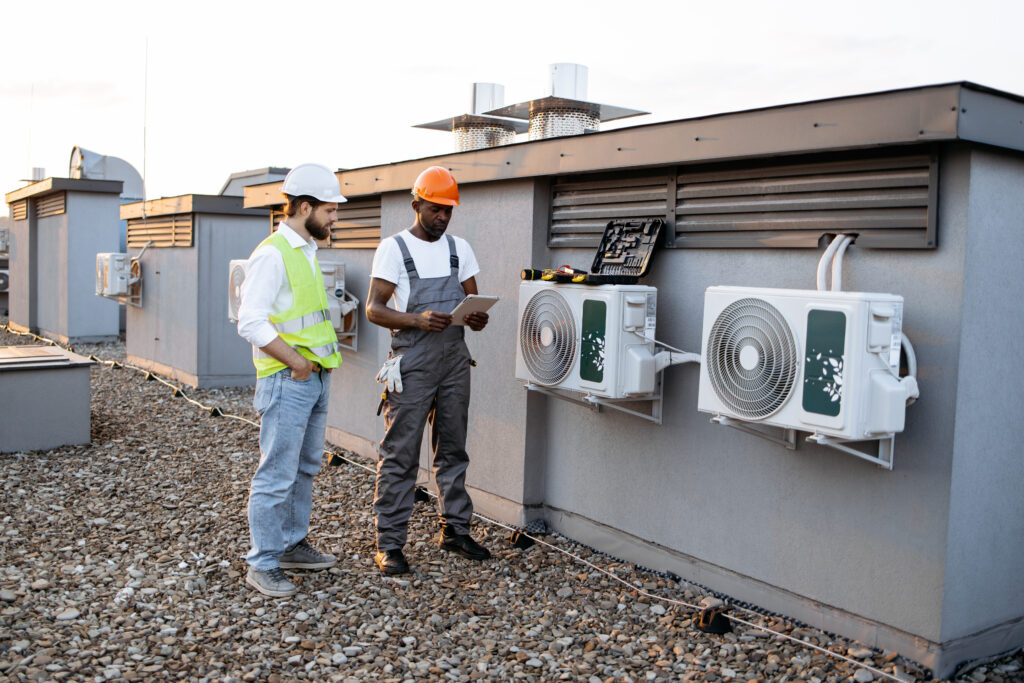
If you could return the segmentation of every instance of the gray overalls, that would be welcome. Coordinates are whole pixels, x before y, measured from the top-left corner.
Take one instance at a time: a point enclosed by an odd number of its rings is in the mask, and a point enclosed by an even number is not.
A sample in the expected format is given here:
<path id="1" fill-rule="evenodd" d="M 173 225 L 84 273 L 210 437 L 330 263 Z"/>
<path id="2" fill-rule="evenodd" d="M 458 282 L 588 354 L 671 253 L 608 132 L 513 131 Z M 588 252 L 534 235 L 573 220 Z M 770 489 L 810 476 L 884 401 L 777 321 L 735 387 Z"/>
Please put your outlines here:
<path id="1" fill-rule="evenodd" d="M 464 326 L 452 325 L 439 333 L 406 327 L 393 333 L 391 357 L 401 355 L 402 393 L 387 392 L 384 415 L 386 432 L 379 445 L 374 507 L 378 551 L 403 548 L 407 537 L 407 524 L 413 508 L 415 484 L 424 424 L 430 419 L 434 477 L 439 490 L 438 505 L 444 523 L 458 534 L 469 534 L 472 502 L 465 488 L 465 475 L 468 465 L 468 455 L 465 449 L 470 395 L 470 355 L 464 340 Z M 449 314 L 465 296 L 459 277 L 459 262 L 454 239 L 446 234 L 450 252 L 450 274 L 443 277 L 420 279 L 409 251 L 401 236 L 395 236 L 411 285 L 406 311 L 418 314 L 429 309 Z"/>

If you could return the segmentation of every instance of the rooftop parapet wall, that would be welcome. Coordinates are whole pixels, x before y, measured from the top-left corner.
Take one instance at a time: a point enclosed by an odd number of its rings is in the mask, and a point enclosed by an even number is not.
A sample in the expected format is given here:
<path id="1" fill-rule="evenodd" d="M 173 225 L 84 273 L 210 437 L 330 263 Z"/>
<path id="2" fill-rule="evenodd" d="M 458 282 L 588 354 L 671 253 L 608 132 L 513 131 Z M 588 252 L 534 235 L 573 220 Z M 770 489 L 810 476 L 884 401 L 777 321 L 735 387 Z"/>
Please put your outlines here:
<path id="1" fill-rule="evenodd" d="M 972 141 L 1024 152 L 1024 98 L 971 83 L 961 82 L 809 102 L 624 128 L 582 136 L 525 142 L 494 148 L 403 161 L 337 172 L 345 196 L 357 196 L 407 190 L 425 165 L 442 165 L 452 170 L 461 184 L 467 183 L 669 165 L 960 140 Z M 281 182 L 245 187 L 246 208 L 281 205 Z"/>

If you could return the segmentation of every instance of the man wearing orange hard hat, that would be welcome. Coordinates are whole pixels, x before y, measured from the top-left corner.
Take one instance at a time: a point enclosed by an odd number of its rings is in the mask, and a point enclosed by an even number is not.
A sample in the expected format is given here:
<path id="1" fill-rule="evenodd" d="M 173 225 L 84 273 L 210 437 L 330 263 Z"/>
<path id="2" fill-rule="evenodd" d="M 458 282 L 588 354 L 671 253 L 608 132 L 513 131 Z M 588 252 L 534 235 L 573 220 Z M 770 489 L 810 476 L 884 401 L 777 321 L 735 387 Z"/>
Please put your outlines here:
<path id="1" fill-rule="evenodd" d="M 489 321 L 486 312 L 471 313 L 457 322 L 450 313 L 467 294 L 478 294 L 475 276 L 480 270 L 470 244 L 446 232 L 454 207 L 460 205 L 457 183 L 449 170 L 434 165 L 420 173 L 412 189 L 415 221 L 410 228 L 381 242 L 374 256 L 366 308 L 367 319 L 392 331 L 391 352 L 377 379 L 386 385 L 383 400 L 386 432 L 379 445 L 374 510 L 377 534 L 375 561 L 383 575 L 403 574 L 410 570 L 402 549 L 406 542 L 408 521 L 413 507 L 420 448 L 425 422 L 431 423 L 431 443 L 441 525 L 438 547 L 473 560 L 486 560 L 491 554 L 469 535 L 473 507 L 464 482 L 469 459 L 465 447 L 467 433 L 471 358 L 464 340 L 464 328 L 480 332 Z"/>

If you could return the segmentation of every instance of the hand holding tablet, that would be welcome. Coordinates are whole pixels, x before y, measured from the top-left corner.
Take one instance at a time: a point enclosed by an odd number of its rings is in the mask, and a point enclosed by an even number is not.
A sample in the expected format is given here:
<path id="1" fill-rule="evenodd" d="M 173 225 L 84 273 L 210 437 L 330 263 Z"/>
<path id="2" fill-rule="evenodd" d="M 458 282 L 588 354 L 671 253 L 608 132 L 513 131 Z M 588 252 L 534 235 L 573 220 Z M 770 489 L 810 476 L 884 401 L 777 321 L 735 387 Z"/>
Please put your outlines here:
<path id="1" fill-rule="evenodd" d="M 452 325 L 465 325 L 464 317 L 472 313 L 481 313 L 485 312 L 495 304 L 500 298 L 496 296 L 490 296 L 484 295 L 473 294 L 467 295 L 464 300 L 458 304 L 451 314 L 453 316 Z"/>

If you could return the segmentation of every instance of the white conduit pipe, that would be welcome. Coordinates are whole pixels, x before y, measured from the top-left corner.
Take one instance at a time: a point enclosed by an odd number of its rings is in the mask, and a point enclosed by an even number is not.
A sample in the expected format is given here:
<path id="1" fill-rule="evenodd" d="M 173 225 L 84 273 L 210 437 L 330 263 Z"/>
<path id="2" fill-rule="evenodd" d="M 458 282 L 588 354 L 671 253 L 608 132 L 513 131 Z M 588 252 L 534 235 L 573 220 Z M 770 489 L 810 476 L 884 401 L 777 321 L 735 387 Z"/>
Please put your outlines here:
<path id="1" fill-rule="evenodd" d="M 843 240 L 840 244 L 833 258 L 832 264 L 831 291 L 842 291 L 842 262 L 843 256 L 847 248 L 853 241 L 853 237 L 846 235 L 842 235 Z"/>
<path id="2" fill-rule="evenodd" d="M 827 291 L 825 270 L 832 259 L 841 242 L 845 239 L 846 235 L 837 235 L 832 241 L 827 248 L 819 261 L 817 272 L 817 291 Z"/>
<path id="3" fill-rule="evenodd" d="M 916 353 L 909 339 L 906 334 L 901 332 L 901 341 L 903 349 L 907 359 L 908 373 L 911 376 L 916 378 L 917 372 L 917 364 Z"/>

